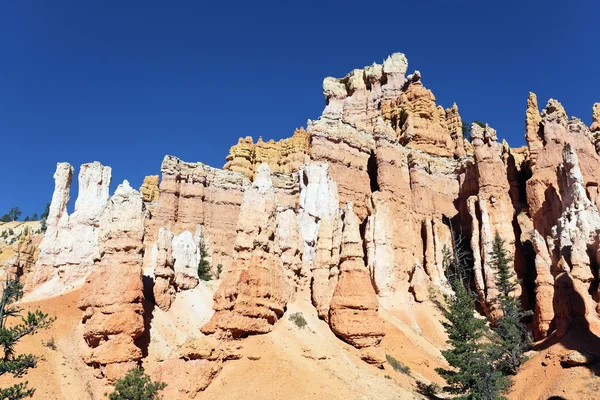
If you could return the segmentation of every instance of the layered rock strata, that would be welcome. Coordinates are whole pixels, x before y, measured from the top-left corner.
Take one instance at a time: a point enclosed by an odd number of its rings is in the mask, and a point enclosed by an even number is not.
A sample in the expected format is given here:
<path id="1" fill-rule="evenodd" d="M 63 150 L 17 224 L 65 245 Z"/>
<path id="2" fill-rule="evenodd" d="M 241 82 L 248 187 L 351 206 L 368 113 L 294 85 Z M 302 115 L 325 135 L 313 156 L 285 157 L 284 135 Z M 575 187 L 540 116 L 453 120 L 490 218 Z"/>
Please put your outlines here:
<path id="1" fill-rule="evenodd" d="M 255 145 L 251 137 L 240 138 L 237 144 L 231 147 L 230 151 L 227 157 L 227 162 L 222 169 L 242 173 L 247 178 L 252 180 L 256 174 L 259 166 L 264 163 L 268 164 L 272 173 L 292 173 L 297 171 L 301 165 L 308 161 L 308 156 L 310 145 L 310 138 L 308 133 L 302 128 L 296 130 L 290 138 L 280 140 L 276 142 L 272 139 L 265 143 L 260 136 Z"/>
<path id="2" fill-rule="evenodd" d="M 100 228 L 98 238 L 101 257 L 94 265 L 93 271 L 87 279 L 82 291 L 79 307 L 83 312 L 84 338 L 87 348 L 84 352 L 83 359 L 89 365 L 101 368 L 100 372 L 111 381 L 122 377 L 128 370 L 137 366 L 137 362 L 142 358 L 142 350 L 133 342 L 144 333 L 142 269 L 145 209 L 140 193 L 130 187 L 126 180 L 108 201 L 99 223 Z"/>
<path id="3" fill-rule="evenodd" d="M 330 305 L 329 320 L 332 331 L 345 341 L 360 349 L 363 359 L 373 364 L 382 365 L 385 360 L 385 353 L 378 346 L 384 335 L 382 323 L 378 315 L 378 300 L 371 282 L 367 268 L 364 263 L 364 256 L 362 240 L 359 230 L 359 221 L 353 211 L 352 203 L 348 203 L 344 209 L 342 238 L 340 258 L 340 275 Z"/>
<path id="4" fill-rule="evenodd" d="M 245 336 L 249 334 L 266 333 L 270 331 L 273 324 L 281 317 L 287 300 L 284 296 L 286 292 L 282 260 L 274 253 L 276 224 L 276 211 L 277 201 L 268 165 L 264 164 L 259 167 L 258 173 L 251 187 L 245 191 L 240 209 L 235 246 L 235 256 L 232 270 L 224 279 L 214 296 L 214 314 L 209 323 L 202 328 L 203 333 L 218 333 L 234 337 Z"/>
<path id="5" fill-rule="evenodd" d="M 213 168 L 201 163 L 188 163 L 171 156 L 166 156 L 162 164 L 162 178 L 160 186 L 160 197 L 151 218 L 147 223 L 146 253 L 145 266 L 153 269 L 155 261 L 152 256 L 156 251 L 157 234 L 160 228 L 166 227 L 176 236 L 186 231 L 194 234 L 201 224 L 206 246 L 209 248 L 213 267 L 222 264 L 225 275 L 232 267 L 234 242 L 236 238 L 236 229 L 244 188 L 250 183 L 242 174 Z"/>

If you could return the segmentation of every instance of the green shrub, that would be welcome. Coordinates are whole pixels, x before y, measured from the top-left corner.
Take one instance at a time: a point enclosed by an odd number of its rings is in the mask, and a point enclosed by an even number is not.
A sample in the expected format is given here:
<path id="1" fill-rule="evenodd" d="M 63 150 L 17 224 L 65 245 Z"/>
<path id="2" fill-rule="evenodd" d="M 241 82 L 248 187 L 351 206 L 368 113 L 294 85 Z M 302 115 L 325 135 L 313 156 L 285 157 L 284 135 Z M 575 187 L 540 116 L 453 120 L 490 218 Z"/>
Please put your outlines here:
<path id="1" fill-rule="evenodd" d="M 390 380 L 392 379 L 390 375 L 385 375 L 386 380 L 387 379 L 391 379 Z"/>
<path id="2" fill-rule="evenodd" d="M 307 322 L 300 311 L 295 313 L 291 314 L 289 318 L 292 322 L 294 322 L 297 327 L 301 329 L 305 327 L 307 324 Z"/>
<path id="3" fill-rule="evenodd" d="M 417 388 L 418 392 L 426 397 L 431 399 L 435 399 L 437 398 L 437 394 L 441 392 L 442 388 L 437 384 L 435 383 L 425 384 L 427 383 L 421 381 L 417 381 Z"/>
<path id="4" fill-rule="evenodd" d="M 407 375 L 410 375 L 410 369 L 409 367 L 404 365 L 392 356 L 388 354 L 386 354 L 386 359 L 387 361 L 392 367 L 395 371 L 403 373 Z"/>
<path id="5" fill-rule="evenodd" d="M 109 400 L 157 400 L 161 398 L 158 393 L 166 387 L 166 383 L 151 381 L 151 378 L 144 373 L 143 369 L 132 369 L 122 378 L 115 382 L 115 391 L 109 395 Z"/>

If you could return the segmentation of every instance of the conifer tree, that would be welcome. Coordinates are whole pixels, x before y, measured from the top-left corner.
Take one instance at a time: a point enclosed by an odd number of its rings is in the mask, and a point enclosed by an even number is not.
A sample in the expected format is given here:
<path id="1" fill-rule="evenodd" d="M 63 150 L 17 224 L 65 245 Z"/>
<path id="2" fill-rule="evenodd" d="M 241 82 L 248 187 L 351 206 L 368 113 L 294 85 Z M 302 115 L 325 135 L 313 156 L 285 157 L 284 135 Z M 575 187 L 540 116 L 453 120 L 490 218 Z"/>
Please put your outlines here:
<path id="1" fill-rule="evenodd" d="M 160 399 L 159 392 L 166 387 L 165 383 L 152 381 L 151 378 L 144 373 L 143 369 L 132 369 L 122 378 L 115 382 L 115 391 L 109 395 L 109 400 L 153 400 Z"/>
<path id="2" fill-rule="evenodd" d="M 532 340 L 530 335 L 525 326 L 523 319 L 531 315 L 531 312 L 522 310 L 519 299 L 514 296 L 513 294 L 518 284 L 512 277 L 509 257 L 504 247 L 504 241 L 497 232 L 493 244 L 491 259 L 491 265 L 496 271 L 496 277 L 495 281 L 499 294 L 495 300 L 502 314 L 498 319 L 493 329 L 499 337 L 501 348 L 504 350 L 500 356 L 502 369 L 505 373 L 514 375 L 522 362 L 524 353 L 530 348 Z"/>
<path id="3" fill-rule="evenodd" d="M 16 377 L 22 376 L 27 370 L 36 366 L 36 358 L 30 354 L 16 354 L 15 347 L 21 338 L 27 335 L 34 334 L 38 329 L 48 328 L 54 319 L 38 310 L 34 312 L 28 312 L 27 316 L 23 318 L 21 323 L 7 327 L 6 323 L 9 318 L 18 316 L 21 310 L 13 305 L 23 295 L 22 285 L 18 280 L 7 278 L 6 282 L 3 286 L 0 301 L 0 346 L 3 351 L 3 355 L 0 359 L 0 376 L 9 373 Z M 29 382 L 24 382 L 5 388 L 0 388 L 0 400 L 15 400 L 33 396 L 35 389 L 27 386 Z"/>
<path id="4" fill-rule="evenodd" d="M 210 264 L 207 259 L 208 255 L 206 248 L 206 246 L 202 240 L 199 247 L 200 259 L 198 267 L 198 276 L 200 280 L 209 281 L 212 277 L 211 268 Z"/>
<path id="5" fill-rule="evenodd" d="M 501 372 L 496 369 L 495 360 L 500 351 L 493 342 L 485 341 L 487 327 L 485 320 L 474 315 L 475 305 L 472 294 L 464 285 L 462 281 L 457 279 L 451 282 L 455 295 L 445 295 L 446 306 L 440 306 L 441 310 L 446 320 L 442 323 L 449 337 L 448 342 L 450 348 L 441 352 L 452 369 L 439 368 L 435 370 L 446 380 L 447 385 L 444 389 L 449 393 L 461 395 L 458 399 L 485 399 L 494 400 L 502 398 L 500 394 L 508 387 L 508 382 Z"/>

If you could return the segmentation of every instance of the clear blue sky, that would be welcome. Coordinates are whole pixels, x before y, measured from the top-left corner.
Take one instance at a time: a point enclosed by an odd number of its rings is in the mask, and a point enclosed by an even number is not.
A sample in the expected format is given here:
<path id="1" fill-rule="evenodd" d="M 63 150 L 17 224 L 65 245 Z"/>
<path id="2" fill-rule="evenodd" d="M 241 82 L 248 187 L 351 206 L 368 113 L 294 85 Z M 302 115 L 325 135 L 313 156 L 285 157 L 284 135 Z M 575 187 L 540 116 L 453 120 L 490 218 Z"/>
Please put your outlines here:
<path id="1" fill-rule="evenodd" d="M 221 168 L 229 148 L 241 135 L 277 139 L 291 135 L 294 129 L 319 116 L 325 102 L 320 88 L 324 76 L 342 76 L 397 51 L 407 54 L 410 71 L 420 69 L 425 85 L 435 93 L 439 104 L 448 107 L 456 101 L 463 119 L 488 121 L 513 147 L 524 144 L 524 118 L 528 91 L 536 92 L 542 107 L 550 96 L 562 102 L 568 113 L 590 123 L 592 103 L 600 101 L 600 1 L 584 1 L 384 1 L 372 2 L 288 1 L 258 2 L 242 1 L 53 1 L 5 0 L 0 2 L 0 215 L 16 204 L 27 214 L 42 212 L 45 203 L 51 199 L 56 161 L 66 161 L 75 166 L 97 160 L 113 168 L 112 190 L 125 178 L 138 188 L 145 175 L 160 173 L 160 165 L 165 153 Z M 71 197 L 76 197 L 76 183 Z"/>

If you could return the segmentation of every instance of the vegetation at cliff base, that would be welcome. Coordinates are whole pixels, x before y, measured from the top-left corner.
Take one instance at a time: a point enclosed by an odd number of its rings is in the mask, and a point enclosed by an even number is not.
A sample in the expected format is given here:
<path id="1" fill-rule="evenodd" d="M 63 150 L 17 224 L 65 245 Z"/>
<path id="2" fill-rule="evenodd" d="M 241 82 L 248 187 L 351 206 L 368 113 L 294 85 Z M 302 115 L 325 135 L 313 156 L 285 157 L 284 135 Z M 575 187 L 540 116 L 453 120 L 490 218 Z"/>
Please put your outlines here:
<path id="1" fill-rule="evenodd" d="M 511 384 L 508 375 L 515 375 L 524 358 L 524 353 L 531 347 L 531 337 L 523 320 L 532 313 L 522 310 L 519 300 L 514 294 L 518 285 L 511 267 L 511 261 L 502 238 L 496 233 L 490 255 L 490 266 L 495 272 L 495 286 L 499 293 L 497 297 L 491 300 L 495 320 L 488 320 L 478 315 L 476 309 L 475 294 L 470 288 L 469 259 L 459 251 L 451 251 L 447 248 L 444 249 L 444 266 L 454 293 L 445 295 L 443 304 L 437 303 L 445 319 L 442 323 L 448 334 L 448 342 L 449 348 L 441 352 L 451 368 L 439 368 L 435 370 L 448 382 L 444 389 L 448 393 L 458 395 L 457 399 L 476 399 L 495 400 L 505 398 L 501 395 L 507 392 Z M 460 242 L 453 233 L 454 249 L 460 248 Z"/>
<path id="2" fill-rule="evenodd" d="M 498 336 L 502 353 L 500 359 L 500 367 L 504 373 L 514 375 L 521 364 L 525 353 L 531 347 L 532 339 L 523 321 L 527 317 L 532 315 L 532 311 L 523 311 L 518 298 L 513 295 L 518 285 L 517 281 L 512 278 L 510 260 L 504 246 L 504 242 L 497 232 L 493 243 L 493 250 L 491 256 L 491 265 L 496 271 L 495 283 L 499 293 L 498 297 L 494 300 L 501 313 L 492 329 Z"/>
<path id="3" fill-rule="evenodd" d="M 109 400 L 157 400 L 161 398 L 158 392 L 162 390 L 167 386 L 165 383 L 152 381 L 150 377 L 144 373 L 144 369 L 131 369 L 123 378 L 116 381 L 114 385 L 115 391 L 109 394 Z"/>

